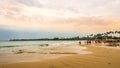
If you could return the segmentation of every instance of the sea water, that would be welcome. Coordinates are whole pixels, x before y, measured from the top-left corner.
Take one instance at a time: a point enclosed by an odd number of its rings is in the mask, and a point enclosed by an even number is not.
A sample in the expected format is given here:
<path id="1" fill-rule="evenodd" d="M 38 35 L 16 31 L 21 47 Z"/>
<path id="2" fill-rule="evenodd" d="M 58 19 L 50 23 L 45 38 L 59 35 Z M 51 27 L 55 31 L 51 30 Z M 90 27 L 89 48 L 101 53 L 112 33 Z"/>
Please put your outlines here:
<path id="1" fill-rule="evenodd" d="M 25 62 L 23 61 L 27 62 L 25 61 L 39 60 L 43 58 L 45 59 L 49 57 L 50 59 L 50 57 L 53 58 L 55 56 L 60 56 L 60 54 L 56 55 L 50 54 L 52 55 L 48 54 L 40 54 L 41 50 L 42 51 L 45 53 L 44 51 L 50 51 L 48 50 L 54 48 L 52 47 L 64 46 L 64 45 L 66 46 L 73 45 L 73 47 L 71 47 L 75 50 L 79 50 L 81 53 L 81 54 L 85 53 L 89 53 L 90 52 L 86 52 L 82 51 L 86 48 L 85 47 L 77 46 L 79 45 L 79 41 L 1 41 L 0 44 L 0 63 L 5 63 L 20 62 Z M 25 52 L 21 53 L 17 53 L 17 54 L 15 53 L 21 51 L 19 50 L 24 51 L 26 52 L 24 53 Z M 85 41 L 81 41 L 81 44 L 84 44 Z M 71 49 L 71 48 L 67 47 L 65 50 L 67 50 L 67 49 L 68 48 L 68 50 Z M 74 48 L 74 46 L 75 46 L 77 47 Z M 73 51 L 69 51 L 71 52 Z M 77 52 L 79 51 L 75 51 Z"/>
<path id="2" fill-rule="evenodd" d="M 26 50 L 30 51 L 35 50 L 39 50 L 40 48 L 41 47 L 45 47 L 41 45 L 55 46 L 62 45 L 67 45 L 77 43 L 80 41 L 1 41 L 0 44 L 0 55 L 8 55 L 13 53 L 14 51 L 19 50 Z M 84 42 L 83 40 L 82 42 Z"/>

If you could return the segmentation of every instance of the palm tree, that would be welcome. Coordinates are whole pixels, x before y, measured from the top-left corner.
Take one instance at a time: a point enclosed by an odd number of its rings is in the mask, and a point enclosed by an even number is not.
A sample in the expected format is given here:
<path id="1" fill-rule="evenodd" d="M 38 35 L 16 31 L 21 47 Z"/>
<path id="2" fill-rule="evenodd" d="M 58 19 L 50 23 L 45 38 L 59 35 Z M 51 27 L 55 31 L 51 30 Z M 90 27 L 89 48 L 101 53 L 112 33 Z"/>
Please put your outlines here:
<path id="1" fill-rule="evenodd" d="M 90 34 L 89 36 L 92 40 L 94 38 L 94 34 Z"/>
<path id="2" fill-rule="evenodd" d="M 115 31 L 116 37 L 119 37 L 119 31 Z"/>
<path id="3" fill-rule="evenodd" d="M 106 32 L 107 36 L 108 35 L 112 32 Z"/>
<path id="4" fill-rule="evenodd" d="M 115 33 L 118 33 L 118 31 L 115 31 Z"/>
<path id="5" fill-rule="evenodd" d="M 103 33 L 104 40 L 105 39 L 109 38 L 108 37 L 107 31 L 106 33 Z"/>
<path id="6" fill-rule="evenodd" d="M 118 37 L 120 40 L 120 31 L 118 31 L 119 37 Z"/>

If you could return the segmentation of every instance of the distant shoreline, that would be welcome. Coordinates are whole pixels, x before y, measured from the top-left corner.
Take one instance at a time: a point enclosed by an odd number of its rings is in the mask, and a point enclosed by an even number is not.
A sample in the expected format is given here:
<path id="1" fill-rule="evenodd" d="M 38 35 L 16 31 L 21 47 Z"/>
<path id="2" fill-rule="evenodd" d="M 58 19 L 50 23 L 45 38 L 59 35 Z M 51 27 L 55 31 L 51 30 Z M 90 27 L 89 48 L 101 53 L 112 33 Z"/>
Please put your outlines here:
<path id="1" fill-rule="evenodd" d="M 74 40 L 76 39 L 73 40 L 71 39 L 56 39 L 58 40 L 54 39 L 14 39 L 12 40 L 8 40 L 11 41 L 78 41 L 82 39 L 77 40 L 79 39 Z"/>

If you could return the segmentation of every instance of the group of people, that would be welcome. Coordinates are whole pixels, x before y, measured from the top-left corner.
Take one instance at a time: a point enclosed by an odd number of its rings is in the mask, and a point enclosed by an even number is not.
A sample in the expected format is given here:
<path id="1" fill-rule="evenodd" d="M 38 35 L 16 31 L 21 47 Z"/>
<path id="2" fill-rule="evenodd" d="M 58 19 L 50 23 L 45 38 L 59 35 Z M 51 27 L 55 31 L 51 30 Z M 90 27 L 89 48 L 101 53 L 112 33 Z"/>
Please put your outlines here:
<path id="1" fill-rule="evenodd" d="M 91 40 L 87 40 L 85 43 L 86 45 L 87 43 L 87 45 L 92 43 L 92 41 Z M 81 41 L 79 41 L 79 45 L 81 45 Z"/>
<path id="2" fill-rule="evenodd" d="M 105 45 L 116 46 L 120 46 L 120 42 L 119 44 L 120 40 L 101 40 L 97 39 L 95 40 L 90 40 L 84 41 L 86 42 L 82 44 L 85 45 L 92 45 L 90 44 L 94 45 L 98 45 L 97 46 L 101 45 Z M 82 45 L 81 41 L 79 41 L 79 45 Z M 107 43 L 107 44 L 106 45 L 106 43 Z"/>

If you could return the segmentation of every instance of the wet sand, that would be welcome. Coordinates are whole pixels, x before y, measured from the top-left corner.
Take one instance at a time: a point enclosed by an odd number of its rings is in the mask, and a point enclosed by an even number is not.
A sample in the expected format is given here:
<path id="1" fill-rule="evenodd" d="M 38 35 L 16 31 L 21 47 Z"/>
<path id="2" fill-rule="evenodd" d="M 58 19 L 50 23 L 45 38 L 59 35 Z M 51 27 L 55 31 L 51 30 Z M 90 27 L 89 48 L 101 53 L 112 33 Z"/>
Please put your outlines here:
<path id="1" fill-rule="evenodd" d="M 13 63 L 28 62 L 35 62 L 40 61 L 38 62 L 50 59 L 55 59 L 60 57 L 73 55 L 78 54 L 91 54 L 92 52 L 87 51 L 83 51 L 87 48 L 86 47 L 75 45 L 77 44 L 72 44 L 74 45 L 67 45 L 53 46 L 41 47 L 37 50 L 24 50 L 22 49 L 18 50 L 20 49 L 13 51 L 11 52 L 13 53 L 8 54 L 10 53 L 8 53 L 4 55 L 5 54 L 1 55 L 0 56 L 0 64 L 8 64 Z"/>
<path id="2" fill-rule="evenodd" d="M 91 46 L 87 46 L 87 51 L 91 51 L 94 53 L 90 54 L 75 54 L 71 55 L 57 58 L 53 59 L 48 59 L 43 61 L 33 62 L 23 62 L 19 63 L 5 64 L 0 64 L 0 68 L 120 68 L 120 49 L 118 48 L 113 48 L 99 47 Z"/>

